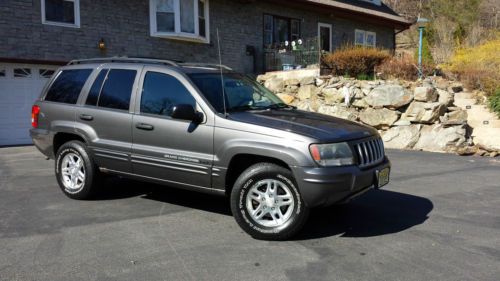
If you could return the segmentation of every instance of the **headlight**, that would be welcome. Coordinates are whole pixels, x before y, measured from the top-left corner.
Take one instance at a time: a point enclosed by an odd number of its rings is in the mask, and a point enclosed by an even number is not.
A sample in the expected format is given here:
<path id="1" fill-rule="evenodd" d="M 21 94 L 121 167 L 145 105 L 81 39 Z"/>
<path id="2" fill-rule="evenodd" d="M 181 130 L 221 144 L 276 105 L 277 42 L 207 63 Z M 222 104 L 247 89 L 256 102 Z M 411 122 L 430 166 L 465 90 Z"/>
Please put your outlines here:
<path id="1" fill-rule="evenodd" d="M 354 160 L 352 152 L 348 144 L 346 143 L 335 143 L 331 144 L 314 144 L 310 145 L 310 152 L 313 158 L 319 165 L 324 166 L 337 166 L 350 165 L 354 164 Z"/>

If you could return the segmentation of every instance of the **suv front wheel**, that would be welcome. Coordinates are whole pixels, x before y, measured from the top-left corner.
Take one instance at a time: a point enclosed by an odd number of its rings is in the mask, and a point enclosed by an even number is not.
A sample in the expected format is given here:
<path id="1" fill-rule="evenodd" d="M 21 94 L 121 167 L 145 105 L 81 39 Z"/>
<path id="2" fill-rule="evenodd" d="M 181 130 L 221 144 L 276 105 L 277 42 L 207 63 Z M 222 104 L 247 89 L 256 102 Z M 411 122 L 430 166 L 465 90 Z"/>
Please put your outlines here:
<path id="1" fill-rule="evenodd" d="M 297 233 L 302 227 L 308 218 L 309 210 L 305 205 L 296 186 L 292 173 L 286 168 L 270 163 L 259 163 L 250 167 L 243 172 L 235 182 L 231 195 L 231 207 L 233 215 L 240 227 L 253 237 L 257 239 L 270 240 L 285 240 Z"/>
<path id="2" fill-rule="evenodd" d="M 85 144 L 79 141 L 71 141 L 63 144 L 58 150 L 56 155 L 55 168 L 56 178 L 61 189 L 65 195 L 73 199 L 83 200 L 90 199 L 95 192 L 99 178 L 99 172 L 95 164 L 87 151 Z"/>

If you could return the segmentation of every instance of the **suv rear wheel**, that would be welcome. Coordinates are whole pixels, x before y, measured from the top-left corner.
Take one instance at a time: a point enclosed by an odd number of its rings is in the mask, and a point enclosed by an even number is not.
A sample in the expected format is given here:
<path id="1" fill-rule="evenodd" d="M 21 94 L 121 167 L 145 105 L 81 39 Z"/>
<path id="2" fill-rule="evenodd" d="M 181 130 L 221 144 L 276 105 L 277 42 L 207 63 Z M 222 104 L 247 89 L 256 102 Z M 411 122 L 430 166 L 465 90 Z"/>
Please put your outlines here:
<path id="1" fill-rule="evenodd" d="M 297 233 L 302 227 L 306 221 L 309 213 L 309 209 L 304 204 L 296 185 L 291 171 L 275 164 L 269 163 L 259 163 L 250 167 L 243 172 L 235 182 L 231 195 L 231 207 L 233 215 L 240 227 L 253 237 L 257 239 L 270 240 L 285 240 Z"/>
<path id="2" fill-rule="evenodd" d="M 91 158 L 84 143 L 77 141 L 71 141 L 63 144 L 58 150 L 56 155 L 55 170 L 57 180 L 60 187 L 65 195 L 73 199 L 83 200 L 91 198 L 97 188 L 97 183 L 99 179 L 99 172 L 97 167 Z"/>

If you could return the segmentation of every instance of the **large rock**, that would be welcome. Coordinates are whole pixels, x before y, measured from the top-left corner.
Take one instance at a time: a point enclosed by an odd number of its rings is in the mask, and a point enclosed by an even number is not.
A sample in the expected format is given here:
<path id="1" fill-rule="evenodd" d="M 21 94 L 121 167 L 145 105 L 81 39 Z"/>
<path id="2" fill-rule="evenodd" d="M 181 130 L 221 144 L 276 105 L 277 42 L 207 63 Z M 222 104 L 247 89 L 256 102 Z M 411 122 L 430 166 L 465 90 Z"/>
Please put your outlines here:
<path id="1" fill-rule="evenodd" d="M 351 108 L 346 108 L 345 106 L 339 105 L 329 106 L 331 105 L 321 105 L 318 110 L 317 112 L 319 113 L 328 115 L 336 117 L 353 121 L 355 121 L 358 119 L 358 115 L 357 111 Z"/>
<path id="2" fill-rule="evenodd" d="M 399 118 L 399 114 L 395 111 L 390 110 L 385 108 L 379 109 L 374 109 L 370 108 L 360 113 L 359 117 L 362 122 L 378 129 L 383 129 L 388 128 L 394 124 Z"/>
<path id="3" fill-rule="evenodd" d="M 463 85 L 462 83 L 456 82 L 452 84 L 449 88 L 450 92 L 458 93 L 463 91 L 464 90 Z"/>
<path id="4" fill-rule="evenodd" d="M 420 134 L 421 125 L 410 125 L 408 126 L 402 126 L 394 127 L 385 132 L 382 137 L 386 148 L 401 149 L 412 149 L 419 140 Z"/>
<path id="5" fill-rule="evenodd" d="M 320 107 L 322 106 L 320 102 L 317 100 L 302 100 L 304 101 L 299 101 L 299 102 L 294 105 L 296 105 L 298 109 L 307 111 L 316 112 L 317 112 Z"/>
<path id="6" fill-rule="evenodd" d="M 422 128 L 420 138 L 414 148 L 427 151 L 438 152 L 453 152 L 458 150 L 458 149 L 466 144 L 466 132 L 465 125 L 446 127 L 441 124 L 434 124 L 436 125 L 425 126 Z"/>
<path id="7" fill-rule="evenodd" d="M 433 103 L 429 103 L 419 102 L 416 101 L 411 104 L 403 115 L 401 119 L 409 121 L 413 123 L 419 123 L 430 124 L 440 119 L 438 118 L 443 115 L 446 111 L 446 106 L 438 102 Z"/>
<path id="8" fill-rule="evenodd" d="M 446 125 L 459 125 L 467 123 L 468 114 L 466 110 L 456 110 L 458 111 L 453 111 L 445 114 L 441 119 L 441 122 Z"/>
<path id="9" fill-rule="evenodd" d="M 317 94 L 318 94 L 319 90 L 315 85 L 308 84 L 310 85 L 301 86 L 298 92 L 298 97 L 301 101 L 309 99 L 314 99 Z"/>
<path id="10" fill-rule="evenodd" d="M 414 98 L 416 101 L 429 102 L 436 102 L 438 99 L 438 95 L 433 87 L 423 86 L 425 87 L 416 87 L 414 91 Z"/>
<path id="11" fill-rule="evenodd" d="M 300 84 L 301 86 L 308 85 L 314 85 L 315 83 L 315 79 L 317 79 L 313 76 L 307 76 L 309 77 L 305 77 L 300 80 Z"/>
<path id="12" fill-rule="evenodd" d="M 268 80 L 275 77 L 275 75 L 269 74 L 260 74 L 262 75 L 258 75 L 256 80 L 260 83 L 263 83 Z"/>
<path id="13" fill-rule="evenodd" d="M 381 107 L 395 108 L 396 109 L 406 105 L 410 103 L 413 99 L 413 95 L 405 90 L 402 86 L 398 85 L 382 85 L 373 89 L 367 97 L 365 98 L 367 103 L 371 106 L 380 108 Z"/>
<path id="14" fill-rule="evenodd" d="M 368 108 L 369 106 L 367 102 L 366 103 L 365 99 L 356 99 L 352 104 L 353 107 L 364 109 L 364 108 Z"/>
<path id="15" fill-rule="evenodd" d="M 277 96 L 287 104 L 291 104 L 295 99 L 296 98 L 292 95 L 281 93 L 277 94 Z"/>
<path id="16" fill-rule="evenodd" d="M 474 129 L 472 135 L 474 143 L 480 147 L 486 150 L 491 151 L 495 151 L 500 152 L 500 128 L 495 128 L 489 127 L 483 126 L 485 127 L 479 127 Z"/>
<path id="17" fill-rule="evenodd" d="M 438 99 L 439 103 L 443 104 L 448 107 L 452 106 L 454 102 L 454 95 L 449 92 L 445 90 L 437 89 L 437 92 L 439 97 Z"/>
<path id="18" fill-rule="evenodd" d="M 339 103 L 341 103 L 344 101 L 344 97 L 341 91 L 335 88 L 328 88 L 326 87 L 322 89 L 321 92 L 323 95 L 325 100 L 325 104 L 332 105 Z"/>
<path id="19" fill-rule="evenodd" d="M 272 78 L 265 81 L 264 86 L 271 91 L 275 93 L 281 92 L 282 91 L 284 86 L 284 82 L 282 78 Z"/>
<path id="20" fill-rule="evenodd" d="M 289 80 L 285 80 L 284 83 L 285 86 L 298 86 L 300 83 L 301 82 L 297 79 L 287 79 Z"/>

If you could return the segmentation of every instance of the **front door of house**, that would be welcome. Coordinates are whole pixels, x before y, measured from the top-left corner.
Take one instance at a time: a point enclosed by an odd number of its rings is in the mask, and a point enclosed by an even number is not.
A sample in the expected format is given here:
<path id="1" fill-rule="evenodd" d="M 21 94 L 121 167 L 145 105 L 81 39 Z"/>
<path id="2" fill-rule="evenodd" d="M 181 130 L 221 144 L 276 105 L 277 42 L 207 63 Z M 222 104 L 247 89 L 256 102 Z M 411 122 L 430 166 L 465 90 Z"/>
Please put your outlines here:
<path id="1" fill-rule="evenodd" d="M 318 33 L 319 43 L 321 51 L 325 51 L 330 52 L 332 51 L 332 24 L 320 23 L 318 25 Z"/>

